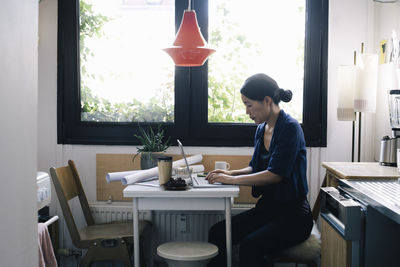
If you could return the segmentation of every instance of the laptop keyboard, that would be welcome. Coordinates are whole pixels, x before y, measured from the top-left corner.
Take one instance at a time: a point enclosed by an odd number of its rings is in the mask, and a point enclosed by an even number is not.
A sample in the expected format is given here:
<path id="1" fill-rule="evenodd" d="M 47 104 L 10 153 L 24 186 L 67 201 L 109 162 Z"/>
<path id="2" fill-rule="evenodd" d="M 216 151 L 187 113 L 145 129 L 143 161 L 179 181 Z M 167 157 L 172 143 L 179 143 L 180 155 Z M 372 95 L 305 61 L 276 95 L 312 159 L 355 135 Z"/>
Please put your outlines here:
<path id="1" fill-rule="evenodd" d="M 194 176 L 192 177 L 194 181 L 197 185 L 210 185 L 208 181 L 209 180 L 207 180 L 203 177 L 198 177 Z"/>

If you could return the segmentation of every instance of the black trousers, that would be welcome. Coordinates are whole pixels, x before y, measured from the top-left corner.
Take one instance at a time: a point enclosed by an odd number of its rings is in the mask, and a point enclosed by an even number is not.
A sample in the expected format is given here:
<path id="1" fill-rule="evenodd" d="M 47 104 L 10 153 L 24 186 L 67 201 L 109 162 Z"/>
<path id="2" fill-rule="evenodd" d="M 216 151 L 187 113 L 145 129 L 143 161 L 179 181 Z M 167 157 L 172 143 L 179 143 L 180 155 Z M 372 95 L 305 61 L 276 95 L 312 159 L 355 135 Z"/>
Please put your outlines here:
<path id="1" fill-rule="evenodd" d="M 307 199 L 303 198 L 292 202 L 284 204 L 278 203 L 274 203 L 260 199 L 255 208 L 249 210 L 232 217 L 232 244 L 239 244 L 240 267 L 254 267 L 263 266 L 264 262 L 264 257 L 279 250 L 293 246 L 307 239 L 311 232 L 313 225 L 313 221 L 309 205 Z M 218 246 L 219 250 L 219 254 L 209 262 L 209 267 L 221 267 L 226 266 L 226 248 L 225 221 L 213 225 L 209 232 L 209 242 Z"/>

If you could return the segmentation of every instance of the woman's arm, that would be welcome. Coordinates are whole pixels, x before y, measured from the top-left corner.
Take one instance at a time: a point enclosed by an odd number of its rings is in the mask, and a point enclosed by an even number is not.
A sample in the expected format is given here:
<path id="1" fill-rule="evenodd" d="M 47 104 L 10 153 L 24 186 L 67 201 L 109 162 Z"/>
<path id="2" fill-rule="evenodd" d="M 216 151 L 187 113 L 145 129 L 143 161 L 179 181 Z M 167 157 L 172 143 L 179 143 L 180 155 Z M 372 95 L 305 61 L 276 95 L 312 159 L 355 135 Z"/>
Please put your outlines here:
<path id="1" fill-rule="evenodd" d="M 226 174 L 233 176 L 244 175 L 244 174 L 248 174 L 252 173 L 252 167 L 249 166 L 241 169 L 228 171 L 227 172 Z"/>
<path id="2" fill-rule="evenodd" d="M 252 186 L 259 186 L 282 182 L 283 177 L 281 176 L 266 170 L 267 171 L 260 171 L 262 172 L 244 174 L 236 176 L 229 175 L 225 173 L 216 172 L 210 173 L 207 177 L 210 183 L 220 182 L 226 184 L 232 184 Z"/>
<path id="3" fill-rule="evenodd" d="M 239 175 L 248 174 L 252 173 L 252 167 L 249 166 L 244 168 L 236 170 L 225 170 L 217 169 L 210 172 L 208 174 L 205 179 L 208 180 L 208 179 L 211 175 L 216 173 L 223 174 L 231 176 L 235 176 Z"/>

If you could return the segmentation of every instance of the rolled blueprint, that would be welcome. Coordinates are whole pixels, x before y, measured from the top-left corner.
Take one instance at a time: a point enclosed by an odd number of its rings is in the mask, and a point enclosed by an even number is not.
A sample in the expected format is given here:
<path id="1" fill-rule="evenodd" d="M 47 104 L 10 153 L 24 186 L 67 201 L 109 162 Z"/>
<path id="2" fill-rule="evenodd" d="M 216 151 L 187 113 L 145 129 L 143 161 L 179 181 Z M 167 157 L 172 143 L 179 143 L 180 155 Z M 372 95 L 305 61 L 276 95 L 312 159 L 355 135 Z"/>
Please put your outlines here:
<path id="1" fill-rule="evenodd" d="M 202 155 L 192 155 L 194 156 L 187 157 L 187 161 L 188 165 L 191 165 L 202 161 Z M 173 164 L 173 168 L 177 168 L 180 167 L 185 166 L 185 162 L 184 159 L 179 159 L 181 160 L 174 161 Z"/>
<path id="2" fill-rule="evenodd" d="M 140 172 L 140 170 L 132 170 L 134 171 L 129 171 L 117 172 L 107 173 L 106 175 L 106 179 L 107 183 L 113 182 L 116 181 L 121 181 L 122 178 L 128 175 L 134 174 L 138 172 Z"/>

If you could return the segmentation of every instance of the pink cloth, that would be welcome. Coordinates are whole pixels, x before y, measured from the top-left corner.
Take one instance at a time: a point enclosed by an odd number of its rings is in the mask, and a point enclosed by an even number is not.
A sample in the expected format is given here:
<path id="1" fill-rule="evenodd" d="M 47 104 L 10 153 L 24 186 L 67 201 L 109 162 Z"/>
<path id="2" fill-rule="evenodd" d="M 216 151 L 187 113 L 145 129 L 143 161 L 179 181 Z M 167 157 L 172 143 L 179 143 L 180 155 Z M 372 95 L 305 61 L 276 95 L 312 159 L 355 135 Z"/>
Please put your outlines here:
<path id="1" fill-rule="evenodd" d="M 38 223 L 38 235 L 39 257 L 39 267 L 57 267 L 57 262 L 54 253 L 49 233 L 46 224 L 42 223 Z"/>

